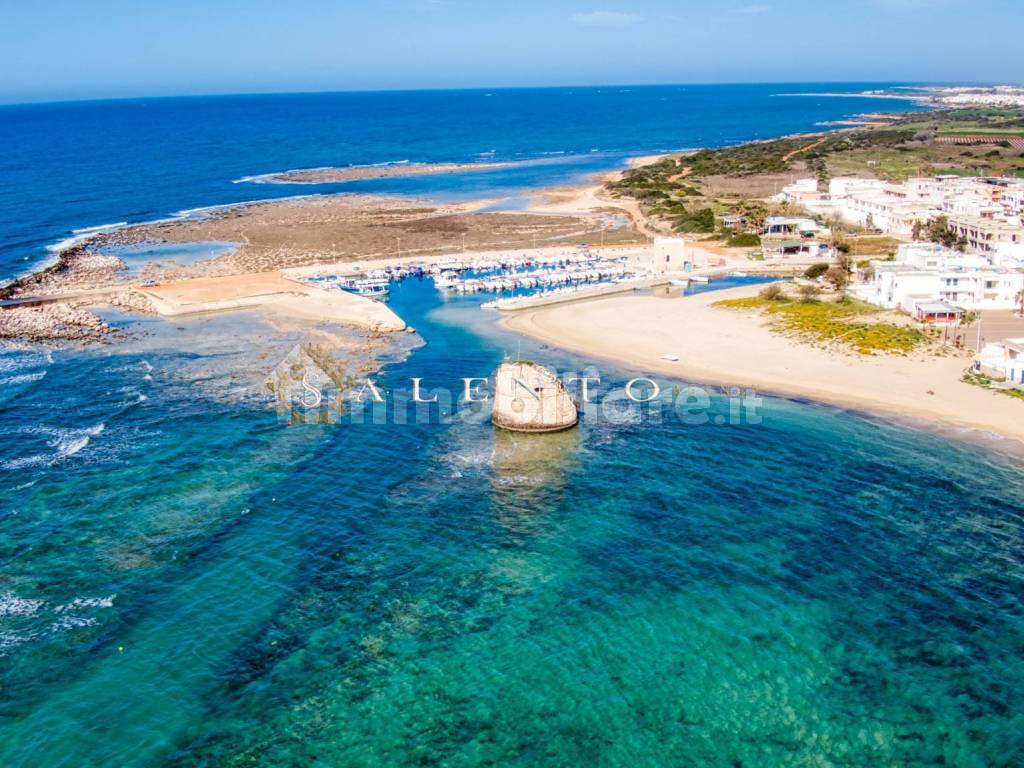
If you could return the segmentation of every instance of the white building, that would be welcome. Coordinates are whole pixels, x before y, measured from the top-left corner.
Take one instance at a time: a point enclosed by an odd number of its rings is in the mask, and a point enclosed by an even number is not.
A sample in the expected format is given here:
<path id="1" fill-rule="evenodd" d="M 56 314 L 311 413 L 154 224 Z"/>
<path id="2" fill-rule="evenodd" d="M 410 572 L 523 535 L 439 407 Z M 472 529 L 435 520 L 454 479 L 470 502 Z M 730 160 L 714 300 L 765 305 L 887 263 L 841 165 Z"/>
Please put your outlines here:
<path id="1" fill-rule="evenodd" d="M 895 184 L 873 180 L 868 183 L 850 183 L 864 180 L 835 179 L 830 185 L 830 195 L 835 205 L 837 215 L 845 221 L 893 234 L 910 235 L 916 223 L 926 221 L 940 213 L 937 185 L 934 180 L 912 179 L 906 184 Z"/>
<path id="2" fill-rule="evenodd" d="M 1012 309 L 1020 305 L 1020 292 L 1024 290 L 1024 270 L 993 265 L 986 257 L 960 254 L 936 244 L 905 244 L 899 248 L 895 262 L 874 262 L 874 274 L 870 281 L 853 289 L 856 295 L 866 301 L 887 308 L 898 308 L 915 314 L 919 304 L 942 302 L 971 311 Z"/>
<path id="3" fill-rule="evenodd" d="M 966 214 L 949 216 L 948 221 L 950 228 L 954 229 L 958 235 L 966 240 L 970 249 L 977 252 L 988 252 L 1000 245 L 1011 245 L 1024 242 L 1024 230 L 1021 226 L 1019 221 L 1013 222 L 988 216 Z"/>
<path id="4" fill-rule="evenodd" d="M 830 230 L 812 219 L 795 217 L 769 216 L 765 220 L 761 235 L 768 236 L 797 236 L 810 238 L 830 235 Z"/>
<path id="5" fill-rule="evenodd" d="M 834 253 L 827 243 L 812 239 L 797 238 L 793 239 L 781 238 L 764 238 L 762 242 L 762 249 L 766 257 L 779 258 L 795 258 L 817 262 L 833 260 Z"/>
<path id="6" fill-rule="evenodd" d="M 1024 338 L 1013 338 L 998 342 L 985 344 L 981 351 L 974 358 L 974 370 L 993 379 L 1018 387 L 1024 387 Z"/>
<path id="7" fill-rule="evenodd" d="M 897 235 L 911 235 L 916 223 L 922 223 L 941 215 L 947 216 L 974 251 L 988 252 L 998 243 L 1024 242 L 1024 229 L 1021 218 L 1024 207 L 1024 181 L 1019 179 L 946 176 L 911 178 L 899 184 L 871 178 L 843 177 L 832 179 L 827 192 L 819 191 L 815 180 L 801 179 L 784 188 L 775 199 L 793 203 L 814 214 L 836 217 L 848 223 Z"/>
<path id="8" fill-rule="evenodd" d="M 811 178 L 806 178 L 797 180 L 783 188 L 781 193 L 776 197 L 781 201 L 787 201 L 801 206 L 805 201 L 815 200 L 820 197 L 817 179 Z"/>

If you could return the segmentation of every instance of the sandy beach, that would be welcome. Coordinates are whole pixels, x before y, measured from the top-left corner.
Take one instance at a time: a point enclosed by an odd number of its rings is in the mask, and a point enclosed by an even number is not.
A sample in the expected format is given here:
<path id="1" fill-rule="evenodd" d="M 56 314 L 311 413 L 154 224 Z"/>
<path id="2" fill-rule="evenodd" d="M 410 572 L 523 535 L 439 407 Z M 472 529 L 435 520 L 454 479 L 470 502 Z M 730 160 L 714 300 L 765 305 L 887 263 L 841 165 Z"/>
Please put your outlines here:
<path id="1" fill-rule="evenodd" d="M 962 356 L 915 355 L 866 357 L 812 347 L 769 330 L 763 317 L 757 312 L 739 312 L 711 306 L 720 300 L 755 295 L 758 288 L 744 287 L 683 298 L 663 298 L 636 295 L 595 300 L 523 312 L 502 320 L 506 327 L 571 351 L 613 361 L 631 370 L 660 374 L 701 383 L 750 386 L 762 391 L 805 398 L 885 414 L 907 416 L 955 427 L 971 427 L 1024 441 L 1024 402 L 959 381 L 970 360 Z M 662 355 L 678 356 L 678 363 L 662 359 Z"/>

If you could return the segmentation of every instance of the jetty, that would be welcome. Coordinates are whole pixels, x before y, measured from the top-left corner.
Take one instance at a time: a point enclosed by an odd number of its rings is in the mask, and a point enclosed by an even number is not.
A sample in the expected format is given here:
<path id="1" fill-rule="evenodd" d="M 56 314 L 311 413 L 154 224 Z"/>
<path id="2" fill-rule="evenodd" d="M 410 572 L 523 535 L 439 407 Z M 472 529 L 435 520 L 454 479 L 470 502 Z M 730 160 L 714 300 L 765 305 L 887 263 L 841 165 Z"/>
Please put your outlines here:
<path id="1" fill-rule="evenodd" d="M 499 299 L 480 305 L 486 309 L 494 309 L 505 312 L 514 312 L 528 310 L 558 304 L 597 298 L 651 288 L 668 283 L 667 279 L 660 277 L 637 276 L 613 282 L 594 285 L 561 288 L 528 295 Z"/>

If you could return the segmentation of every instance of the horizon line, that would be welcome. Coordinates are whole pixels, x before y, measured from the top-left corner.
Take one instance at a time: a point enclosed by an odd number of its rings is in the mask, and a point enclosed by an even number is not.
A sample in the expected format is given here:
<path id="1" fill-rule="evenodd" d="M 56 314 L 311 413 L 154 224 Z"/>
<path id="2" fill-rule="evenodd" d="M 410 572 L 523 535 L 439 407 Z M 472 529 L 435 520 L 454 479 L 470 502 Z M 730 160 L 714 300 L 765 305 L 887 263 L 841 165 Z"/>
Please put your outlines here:
<path id="1" fill-rule="evenodd" d="M 620 88 L 711 87 L 715 86 L 794 85 L 839 85 L 934 86 L 994 87 L 998 85 L 1015 85 L 1010 82 L 882 80 L 834 80 L 729 81 L 708 81 L 649 83 L 560 84 L 554 85 L 436 87 L 413 88 L 403 87 L 381 88 L 325 89 L 284 91 L 229 91 L 223 92 L 71 98 L 18 101 L 0 101 L 0 107 L 33 106 L 119 102 L 150 100 L 201 99 L 264 96 L 294 96 L 393 93 L 409 93 L 546 90 Z"/>

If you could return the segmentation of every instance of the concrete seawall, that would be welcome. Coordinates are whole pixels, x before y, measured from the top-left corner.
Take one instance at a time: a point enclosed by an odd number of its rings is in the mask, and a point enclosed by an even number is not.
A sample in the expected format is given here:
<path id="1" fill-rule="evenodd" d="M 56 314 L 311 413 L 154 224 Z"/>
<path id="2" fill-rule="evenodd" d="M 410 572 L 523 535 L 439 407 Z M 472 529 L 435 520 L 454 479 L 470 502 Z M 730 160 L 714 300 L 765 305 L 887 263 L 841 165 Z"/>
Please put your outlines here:
<path id="1" fill-rule="evenodd" d="M 651 288 L 669 282 L 664 277 L 607 286 L 597 286 L 593 288 L 562 293 L 525 297 L 513 305 L 496 307 L 500 312 L 515 312 L 528 310 L 565 303 L 597 298 Z"/>
<path id="2" fill-rule="evenodd" d="M 253 308 L 264 308 L 284 315 L 320 322 L 334 322 L 388 332 L 402 331 L 406 324 L 383 303 L 342 291 L 318 288 L 289 279 L 277 271 L 224 277 L 200 278 L 166 283 L 136 289 L 149 298 L 157 312 L 162 316 L 170 317 Z"/>

